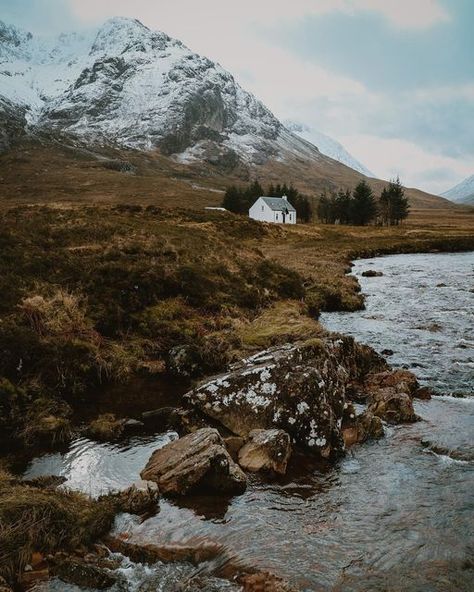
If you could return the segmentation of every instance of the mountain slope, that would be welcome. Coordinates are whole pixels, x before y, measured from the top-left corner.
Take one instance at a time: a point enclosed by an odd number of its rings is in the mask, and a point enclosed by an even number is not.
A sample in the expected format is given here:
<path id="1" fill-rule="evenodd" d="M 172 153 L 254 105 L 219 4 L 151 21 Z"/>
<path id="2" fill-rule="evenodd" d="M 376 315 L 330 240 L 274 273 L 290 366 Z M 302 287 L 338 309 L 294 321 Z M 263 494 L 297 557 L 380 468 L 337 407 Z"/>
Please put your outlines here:
<path id="1" fill-rule="evenodd" d="M 366 167 L 351 155 L 339 142 L 328 136 L 314 129 L 307 125 L 291 121 L 285 121 L 286 127 L 293 133 L 317 146 L 320 152 L 339 162 L 363 174 L 368 177 L 376 176 Z"/>
<path id="2" fill-rule="evenodd" d="M 192 52 L 181 43 L 160 32 L 153 32 L 138 21 L 125 18 L 112 18 L 97 31 L 86 35 L 64 35 L 56 39 L 43 40 L 4 25 L 1 50 L 2 72 L 0 77 L 2 92 L 5 98 L 27 109 L 26 123 L 35 130 L 70 137 L 88 144 L 114 144 L 123 147 L 144 150 L 159 149 L 183 162 L 204 160 L 232 168 L 239 161 L 258 165 L 270 158 L 284 157 L 285 153 L 316 159 L 320 157 L 317 149 L 293 135 L 288 135 L 284 127 L 263 104 L 241 88 L 230 74 L 213 62 Z"/>
<path id="3" fill-rule="evenodd" d="M 161 32 L 152 31 L 138 21 L 126 18 L 111 18 L 100 28 L 81 34 L 63 34 L 56 38 L 37 38 L 14 27 L 0 24 L 0 151 L 9 151 L 2 159 L 3 189 L 13 198 L 26 194 L 48 199 L 58 195 L 75 197 L 83 191 L 101 200 L 107 191 L 99 176 L 116 179 L 116 192 L 154 192 L 156 185 L 171 187 L 176 175 L 202 180 L 199 185 L 220 190 L 231 182 L 245 182 L 257 176 L 263 183 L 287 180 L 312 196 L 323 190 L 353 187 L 364 175 L 321 153 L 313 144 L 290 131 L 257 99 L 238 85 L 231 74 L 208 59 L 194 53 L 178 41 Z M 445 207 L 449 202 L 441 198 L 409 190 L 412 203 L 421 207 Z M 84 174 L 84 167 L 94 169 L 94 182 Z M 373 188 L 379 192 L 383 182 L 371 179 Z M 169 195 L 177 195 L 179 182 Z M 65 167 L 72 173 L 64 176 Z"/>
<path id="4" fill-rule="evenodd" d="M 452 201 L 456 203 L 474 205 L 474 175 L 471 175 L 449 190 L 443 193 L 442 196 L 447 198 Z"/>

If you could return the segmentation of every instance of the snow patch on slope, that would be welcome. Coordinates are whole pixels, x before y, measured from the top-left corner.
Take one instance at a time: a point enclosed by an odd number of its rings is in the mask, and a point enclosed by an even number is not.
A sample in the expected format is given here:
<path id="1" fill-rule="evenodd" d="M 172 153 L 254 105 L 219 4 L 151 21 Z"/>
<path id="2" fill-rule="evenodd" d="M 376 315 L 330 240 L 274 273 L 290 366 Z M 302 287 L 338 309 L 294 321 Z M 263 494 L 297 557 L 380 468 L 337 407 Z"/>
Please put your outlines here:
<path id="1" fill-rule="evenodd" d="M 444 197 L 454 202 L 470 204 L 474 204 L 474 175 L 471 175 L 449 190 L 441 194 Z"/>
<path id="2" fill-rule="evenodd" d="M 373 173 L 356 159 L 338 142 L 332 138 L 306 125 L 292 121 L 286 121 L 285 124 L 288 129 L 295 134 L 316 146 L 320 152 L 341 163 L 369 177 L 374 177 Z"/>

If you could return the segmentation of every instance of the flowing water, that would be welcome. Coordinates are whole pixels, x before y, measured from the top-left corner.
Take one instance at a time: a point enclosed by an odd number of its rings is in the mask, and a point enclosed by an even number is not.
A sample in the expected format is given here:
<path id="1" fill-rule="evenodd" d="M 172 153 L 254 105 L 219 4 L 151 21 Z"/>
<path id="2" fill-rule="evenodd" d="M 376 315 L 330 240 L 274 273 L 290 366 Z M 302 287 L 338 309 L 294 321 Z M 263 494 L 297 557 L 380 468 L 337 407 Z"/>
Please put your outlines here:
<path id="1" fill-rule="evenodd" d="M 446 395 L 415 403 L 422 421 L 406 426 L 386 427 L 386 438 L 352 448 L 335 468 L 296 461 L 285 478 L 269 484 L 252 477 L 246 494 L 227 500 L 202 497 L 177 503 L 161 499 L 161 512 L 141 524 L 123 515 L 115 528 L 128 531 L 133 542 L 187 542 L 201 537 L 223 544 L 230 554 L 249 564 L 270 570 L 286 578 L 298 589 L 312 591 L 472 591 L 474 587 L 474 403 L 473 391 L 474 341 L 474 253 L 459 254 L 407 255 L 357 261 L 353 269 L 367 297 L 365 312 L 325 314 L 322 321 L 329 329 L 348 333 L 380 350 L 393 350 L 390 362 L 413 369 L 423 383 Z M 150 434 L 114 444 L 98 444 L 84 438 L 76 440 L 65 454 L 44 455 L 31 461 L 26 476 L 55 473 L 67 476 L 70 486 L 96 495 L 108 489 L 124 488 L 137 478 L 152 451 L 177 436 L 171 432 Z M 174 590 L 173 585 L 192 574 L 192 567 L 183 565 L 144 567 L 123 562 L 124 590 Z M 361 273 L 369 268 L 384 272 L 382 277 L 364 278 Z M 75 588 L 53 583 L 50 589 L 74 592 Z M 235 589 L 219 582 L 208 590 Z M 465 393 L 465 398 L 454 398 L 448 393 Z"/>

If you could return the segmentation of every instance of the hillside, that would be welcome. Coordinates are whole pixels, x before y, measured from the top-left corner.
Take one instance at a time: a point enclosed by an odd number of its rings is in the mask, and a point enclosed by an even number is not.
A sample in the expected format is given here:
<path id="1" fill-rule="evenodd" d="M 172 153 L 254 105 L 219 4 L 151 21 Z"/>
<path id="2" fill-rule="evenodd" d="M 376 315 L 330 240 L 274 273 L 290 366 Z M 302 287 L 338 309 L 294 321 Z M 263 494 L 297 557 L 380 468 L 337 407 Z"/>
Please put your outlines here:
<path id="1" fill-rule="evenodd" d="M 254 176 L 249 172 L 236 171 L 230 172 L 222 171 L 208 163 L 181 164 L 157 151 L 146 152 L 107 148 L 87 149 L 64 144 L 24 140 L 9 151 L 0 156 L 0 207 L 20 202 L 27 203 L 49 203 L 54 202 L 137 203 L 198 209 L 208 206 L 220 205 L 226 187 L 231 184 L 245 184 Z M 352 187 L 364 176 L 330 159 L 321 167 L 298 159 L 288 163 L 270 161 L 254 172 L 264 185 L 289 180 L 315 202 L 320 192 L 325 189 L 337 189 L 341 187 Z M 415 189 L 406 189 L 414 211 L 462 210 L 459 205 Z M 379 193 L 386 182 L 370 178 L 369 183 Z"/>

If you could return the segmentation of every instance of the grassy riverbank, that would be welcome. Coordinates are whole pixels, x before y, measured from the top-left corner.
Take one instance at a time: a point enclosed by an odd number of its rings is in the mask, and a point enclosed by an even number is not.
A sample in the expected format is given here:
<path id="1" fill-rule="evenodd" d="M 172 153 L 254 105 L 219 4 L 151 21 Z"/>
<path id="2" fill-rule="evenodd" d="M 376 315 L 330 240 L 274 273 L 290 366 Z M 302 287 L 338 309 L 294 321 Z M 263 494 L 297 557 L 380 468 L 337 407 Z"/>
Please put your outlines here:
<path id="1" fill-rule="evenodd" d="M 316 320 L 320 310 L 353 310 L 364 306 L 356 279 L 349 274 L 351 258 L 387 253 L 444 250 L 452 251 L 474 249 L 473 216 L 446 218 L 442 224 L 416 221 L 393 228 L 310 225 L 287 226 L 265 225 L 232 214 L 133 206 L 19 207 L 3 211 L 0 216 L 0 395 L 0 424 L 4 434 L 12 435 L 24 443 L 54 443 L 69 438 L 71 408 L 83 405 L 89 391 L 109 381 L 126 382 L 133 373 L 170 371 L 195 377 L 219 371 L 230 361 L 247 352 L 273 344 L 309 338 L 320 330 Z"/>
<path id="2" fill-rule="evenodd" d="M 357 281 L 348 274 L 352 257 L 401 252 L 474 250 L 474 217 L 467 214 L 435 219 L 412 217 L 407 225 L 393 228 L 324 226 L 315 224 L 290 227 L 264 225 L 232 214 L 120 206 L 83 206 L 15 207 L 0 212 L 0 432 L 21 446 L 50 446 L 66 440 L 73 434 L 72 411 L 86 405 L 100 386 L 109 382 L 125 382 L 138 373 L 187 373 L 194 377 L 219 371 L 231 360 L 278 343 L 309 339 L 322 330 L 317 321 L 320 310 L 353 310 L 364 306 Z M 6 556 L 0 571 L 8 577 L 28 560 L 29 553 L 40 539 L 42 552 L 87 543 L 107 529 L 114 509 L 93 505 L 84 496 L 47 491 L 13 481 L 7 473 L 0 473 L 0 546 L 13 549 L 13 561 Z M 48 526 L 33 533 L 35 545 L 21 526 L 26 518 Z M 67 512 L 79 507 L 83 521 L 71 531 L 61 525 L 74 523 Z M 104 515 L 99 531 L 89 529 L 98 511 Z"/>

